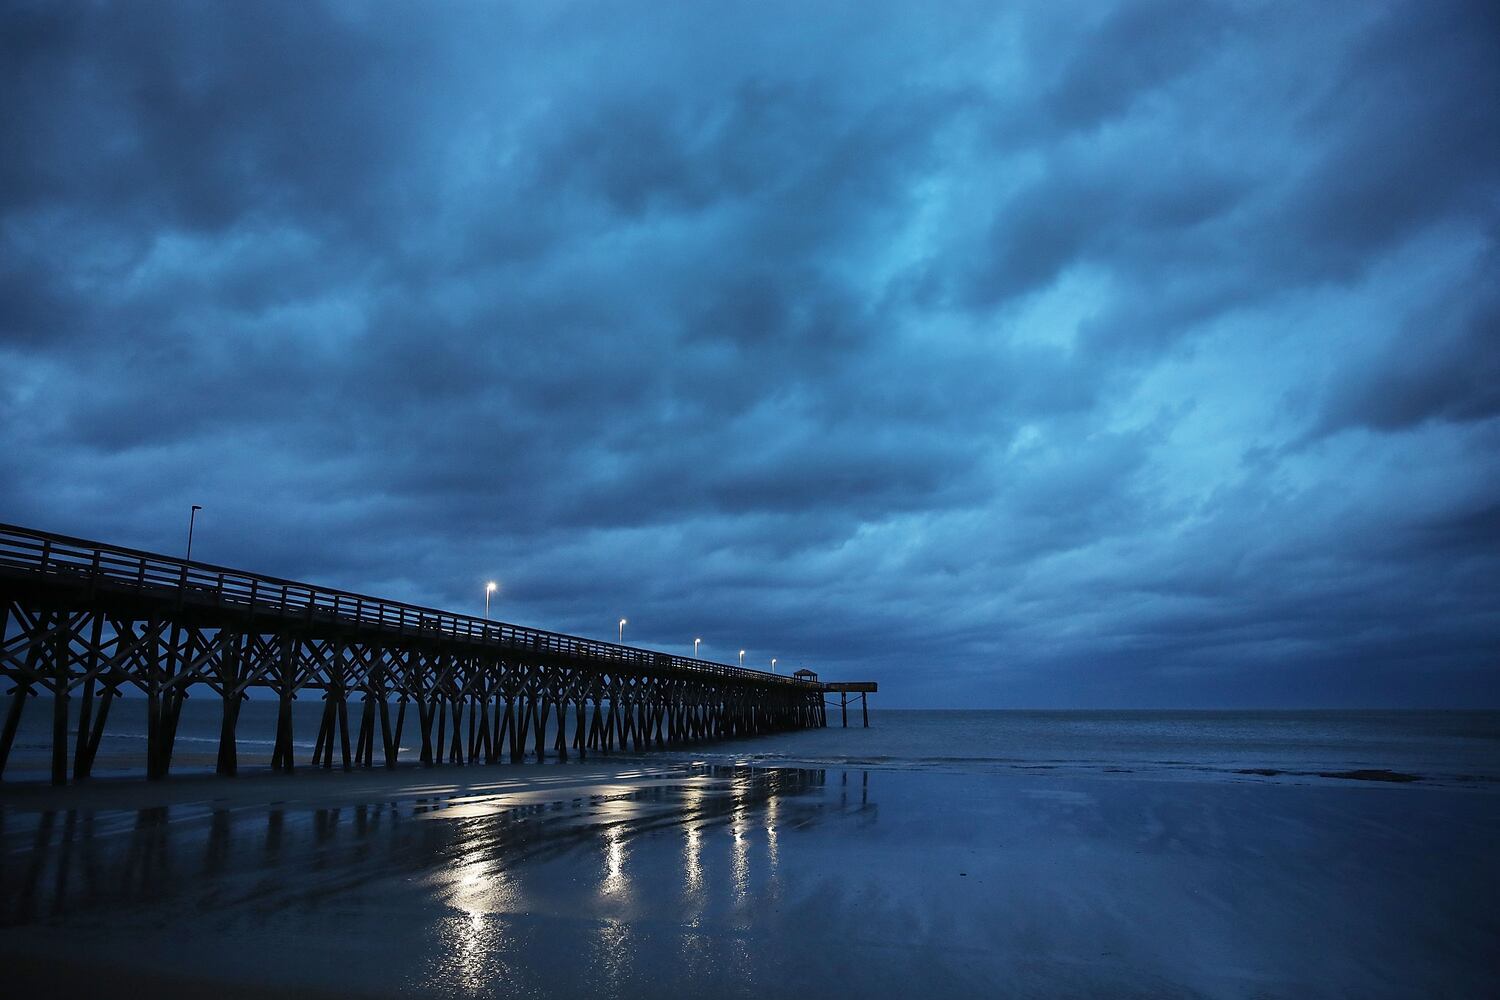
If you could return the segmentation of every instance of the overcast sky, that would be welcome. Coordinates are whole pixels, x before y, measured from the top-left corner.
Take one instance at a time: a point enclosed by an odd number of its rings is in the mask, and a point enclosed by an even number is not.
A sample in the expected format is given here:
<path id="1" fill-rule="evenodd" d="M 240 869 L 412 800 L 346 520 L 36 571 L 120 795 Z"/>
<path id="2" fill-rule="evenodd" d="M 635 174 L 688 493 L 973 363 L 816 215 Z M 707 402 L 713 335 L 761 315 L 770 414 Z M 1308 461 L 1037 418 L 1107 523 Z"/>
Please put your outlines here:
<path id="1" fill-rule="evenodd" d="M 0 34 L 0 520 L 167 552 L 182 551 L 189 504 L 202 503 L 194 554 L 205 560 L 478 614 L 487 578 L 501 581 L 496 618 L 604 638 L 625 615 L 629 641 L 712 657 L 880 681 L 876 706 L 1470 706 L 1500 702 L 1500 4 L 1484 3 L 999 3 L 215 4 L 4 3 Z"/>

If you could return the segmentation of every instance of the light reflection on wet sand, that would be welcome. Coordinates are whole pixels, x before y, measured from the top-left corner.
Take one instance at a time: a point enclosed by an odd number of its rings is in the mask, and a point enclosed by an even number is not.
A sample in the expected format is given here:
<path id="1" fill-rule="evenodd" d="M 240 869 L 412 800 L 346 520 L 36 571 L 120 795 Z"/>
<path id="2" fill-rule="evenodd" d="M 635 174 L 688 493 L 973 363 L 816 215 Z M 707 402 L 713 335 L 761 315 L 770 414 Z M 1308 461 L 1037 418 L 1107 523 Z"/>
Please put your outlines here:
<path id="1" fill-rule="evenodd" d="M 166 927 L 206 911 L 223 924 L 248 920 L 273 933 L 280 913 L 297 912 L 296 922 L 322 909 L 352 911 L 354 926 L 363 923 L 362 900 L 371 896 L 388 909 L 415 895 L 429 930 L 404 921 L 398 950 L 417 960 L 422 973 L 408 984 L 419 990 L 440 985 L 466 995 L 485 995 L 498 980 L 517 985 L 536 973 L 514 924 L 532 919 L 582 919 L 593 924 L 583 955 L 597 985 L 624 990 L 634 973 L 638 891 L 656 908 L 665 892 L 680 900 L 680 958 L 695 963 L 709 958 L 714 939 L 701 932 L 707 914 L 740 909 L 753 889 L 751 835 L 774 833 L 774 816 L 787 796 L 805 798 L 810 821 L 821 809 L 822 772 L 767 772 L 699 767 L 674 772 L 617 772 L 602 782 L 497 782 L 480 785 L 422 783 L 401 787 L 393 800 L 313 807 L 291 802 L 224 805 L 195 802 L 133 810 L 4 811 L 1 926 L 27 928 L 49 923 L 130 921 L 142 915 Z M 655 849 L 646 872 L 631 870 L 637 840 L 681 837 L 679 863 L 666 863 Z M 598 858 L 591 905 L 577 898 L 580 857 Z M 727 883 L 713 884 L 706 877 L 708 853 L 726 853 Z M 743 966 L 743 948 L 735 945 L 734 966 Z"/>
<path id="2" fill-rule="evenodd" d="M 765 830 L 770 874 L 774 877 L 778 866 L 778 835 L 777 824 L 779 809 L 778 801 L 774 796 L 766 801 L 765 816 Z"/>
<path id="3" fill-rule="evenodd" d="M 628 900 L 629 883 L 625 870 L 626 851 L 625 835 L 618 824 L 612 824 L 604 829 L 605 874 L 600 883 L 599 891 L 602 895 L 614 897 L 618 900 Z"/>
<path id="4" fill-rule="evenodd" d="M 513 911 L 521 901 L 511 880 L 502 866 L 494 860 L 459 856 L 445 883 L 434 886 L 459 913 L 445 920 L 451 943 L 447 956 L 449 972 L 464 993 L 478 994 L 496 977 L 509 978 L 509 969 L 504 959 L 510 950 L 505 921 L 496 917 Z"/>
<path id="5" fill-rule="evenodd" d="M 683 896 L 690 904 L 696 900 L 701 906 L 701 891 L 703 887 L 702 834 L 698 825 L 693 806 L 689 805 L 687 815 L 684 820 L 683 881 Z"/>
<path id="6" fill-rule="evenodd" d="M 731 875 L 734 903 L 742 904 L 750 888 L 749 845 L 746 835 L 746 806 L 737 799 L 730 821 L 730 832 L 733 839 L 731 865 Z"/>

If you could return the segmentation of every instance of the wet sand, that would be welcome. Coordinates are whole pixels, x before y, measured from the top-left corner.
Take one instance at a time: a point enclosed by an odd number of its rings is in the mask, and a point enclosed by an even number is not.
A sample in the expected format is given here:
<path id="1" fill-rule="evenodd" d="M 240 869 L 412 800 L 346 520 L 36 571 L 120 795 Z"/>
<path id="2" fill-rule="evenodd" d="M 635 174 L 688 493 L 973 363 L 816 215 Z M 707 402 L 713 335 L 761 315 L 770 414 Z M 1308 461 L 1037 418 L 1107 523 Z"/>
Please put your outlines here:
<path id="1" fill-rule="evenodd" d="M 1260 780 L 1186 782 L 1113 777 L 580 764 L 398 771 L 104 781 L 78 788 L 0 787 L 1 952 L 7 995 L 220 996 L 898 996 L 1331 997 L 1482 996 L 1490 990 L 1500 866 L 1492 851 L 1500 794 L 1373 782 L 1299 785 Z"/>

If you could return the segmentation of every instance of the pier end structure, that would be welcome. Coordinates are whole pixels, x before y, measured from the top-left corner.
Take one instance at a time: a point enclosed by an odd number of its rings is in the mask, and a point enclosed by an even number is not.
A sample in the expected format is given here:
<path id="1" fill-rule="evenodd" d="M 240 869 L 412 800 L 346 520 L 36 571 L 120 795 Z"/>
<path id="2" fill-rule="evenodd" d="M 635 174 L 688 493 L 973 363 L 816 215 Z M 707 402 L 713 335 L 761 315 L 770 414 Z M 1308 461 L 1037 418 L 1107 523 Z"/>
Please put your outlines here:
<path id="1" fill-rule="evenodd" d="M 848 706 L 851 694 L 856 695 L 861 708 L 864 727 L 869 728 L 868 695 L 878 691 L 878 683 L 871 681 L 846 681 L 844 682 L 822 682 L 824 692 L 838 693 L 843 727 L 848 726 Z"/>

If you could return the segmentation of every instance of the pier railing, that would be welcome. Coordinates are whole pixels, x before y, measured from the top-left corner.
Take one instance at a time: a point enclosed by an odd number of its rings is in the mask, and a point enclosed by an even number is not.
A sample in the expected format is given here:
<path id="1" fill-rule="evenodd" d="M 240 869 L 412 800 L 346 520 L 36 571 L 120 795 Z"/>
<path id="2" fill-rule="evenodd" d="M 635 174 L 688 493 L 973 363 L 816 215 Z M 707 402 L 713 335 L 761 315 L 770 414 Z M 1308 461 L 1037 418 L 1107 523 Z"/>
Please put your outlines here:
<path id="1" fill-rule="evenodd" d="M 784 675 L 510 624 L 193 561 L 0 523 L 0 573 L 31 574 L 81 586 L 141 592 L 142 596 L 169 593 L 186 604 L 243 609 L 250 613 L 323 622 L 331 621 L 406 634 L 423 633 L 533 653 L 542 652 L 597 664 L 626 667 L 645 674 L 672 672 L 818 690 L 819 683 Z"/>

